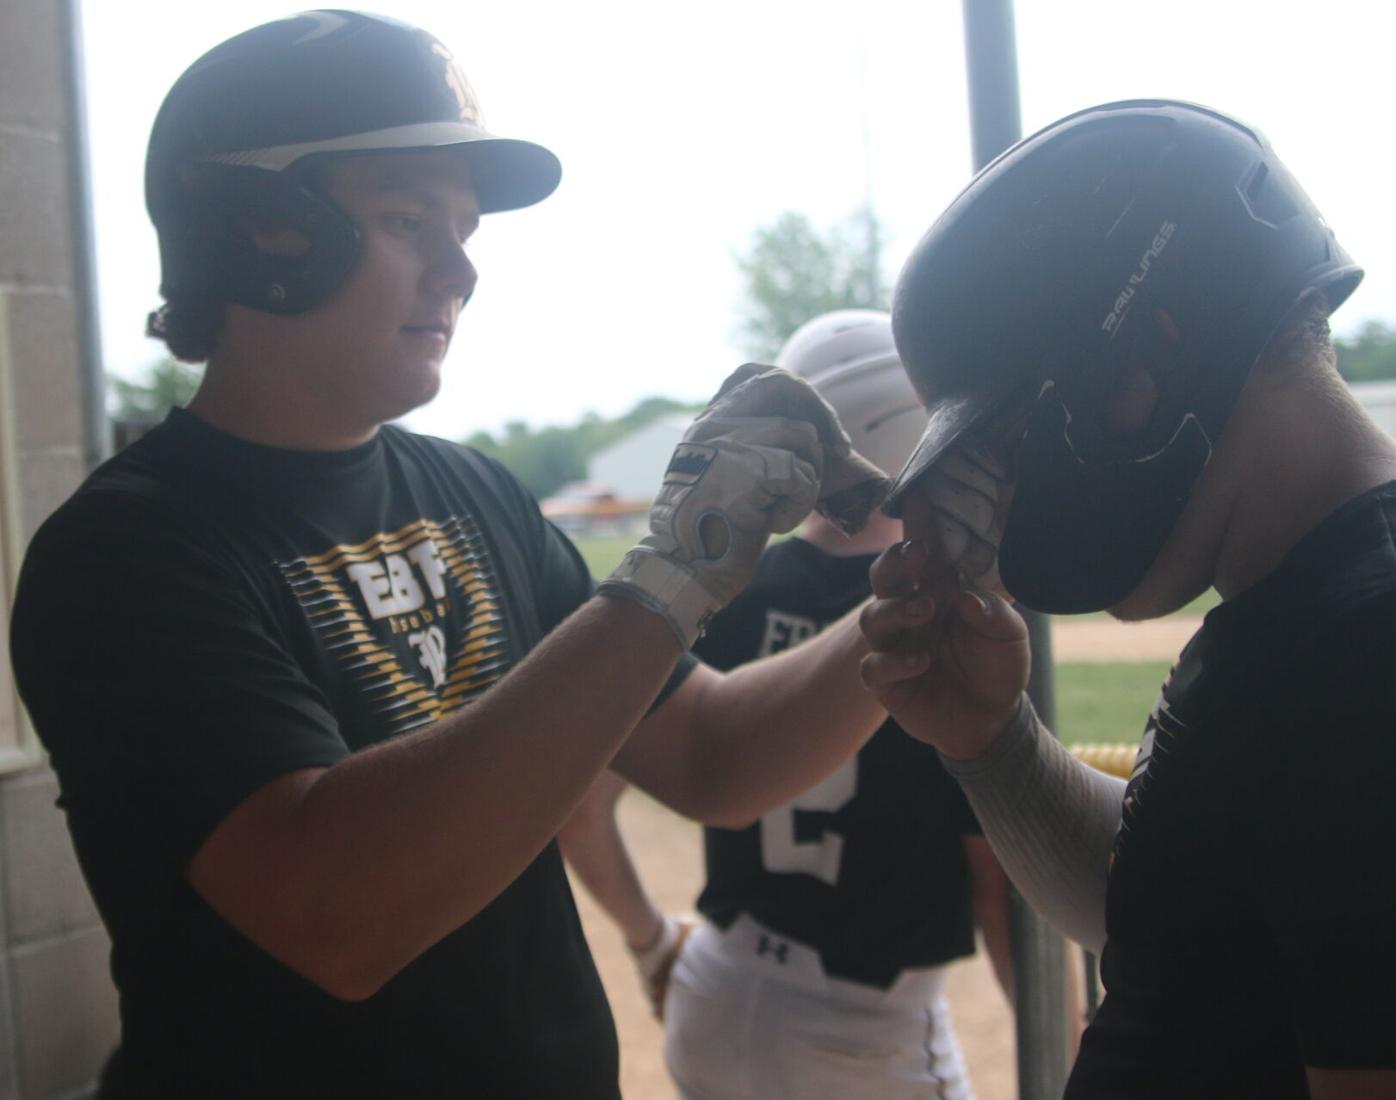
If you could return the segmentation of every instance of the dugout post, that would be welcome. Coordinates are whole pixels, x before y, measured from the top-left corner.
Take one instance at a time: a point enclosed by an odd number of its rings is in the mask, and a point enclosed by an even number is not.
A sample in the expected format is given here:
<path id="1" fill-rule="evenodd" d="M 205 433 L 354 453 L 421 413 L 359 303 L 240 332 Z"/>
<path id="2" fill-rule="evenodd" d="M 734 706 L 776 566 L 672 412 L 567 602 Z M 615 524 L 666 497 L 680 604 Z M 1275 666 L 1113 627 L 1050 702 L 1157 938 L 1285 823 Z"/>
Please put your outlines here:
<path id="1" fill-rule="evenodd" d="M 1067 1077 L 1069 1034 L 1074 1025 L 1066 1006 L 1066 943 L 1015 893 L 1013 903 L 1013 944 L 1019 1100 L 1056 1100 L 1062 1095 Z M 973 162 L 976 173 L 1022 136 L 1012 0 L 962 0 Z M 1053 676 L 1049 617 L 1021 609 L 1028 626 L 1032 653 L 1032 670 L 1027 693 L 1049 730 L 1055 728 Z"/>

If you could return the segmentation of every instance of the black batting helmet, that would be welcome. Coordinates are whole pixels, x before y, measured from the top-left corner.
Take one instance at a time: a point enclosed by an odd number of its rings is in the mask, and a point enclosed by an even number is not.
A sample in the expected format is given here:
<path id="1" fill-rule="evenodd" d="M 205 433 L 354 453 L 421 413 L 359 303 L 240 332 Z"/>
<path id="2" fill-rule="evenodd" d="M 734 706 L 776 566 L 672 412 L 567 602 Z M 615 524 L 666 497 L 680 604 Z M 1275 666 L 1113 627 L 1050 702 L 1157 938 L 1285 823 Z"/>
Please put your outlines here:
<path id="1" fill-rule="evenodd" d="M 889 507 L 958 437 L 1000 415 L 1027 423 L 999 560 L 1004 586 L 1026 605 L 1047 612 L 1081 612 L 1113 606 L 1134 589 L 1175 524 L 1258 355 L 1302 296 L 1321 289 L 1335 308 L 1354 290 L 1362 274 L 1264 138 L 1252 128 L 1215 110 L 1183 102 L 1150 100 L 1106 104 L 1070 115 L 1017 144 L 986 167 L 945 211 L 916 247 L 900 275 L 892 310 L 898 351 L 931 417 L 923 439 L 895 484 Z M 1104 430 L 1104 404 L 1124 368 L 1147 368 L 1159 397 L 1145 429 L 1123 437 Z"/>
<path id="2" fill-rule="evenodd" d="M 357 153 L 457 147 L 468 161 L 480 209 L 486 213 L 526 206 L 549 196 L 561 178 L 557 157 L 540 145 L 492 136 L 484 127 L 476 96 L 446 47 L 423 30 L 386 17 L 331 8 L 302 13 L 252 28 L 209 50 L 183 74 L 168 93 L 154 124 L 146 164 L 146 205 L 159 233 L 164 297 L 213 297 L 276 313 L 302 313 L 329 297 L 352 268 L 358 253 L 358 231 L 339 209 L 305 184 L 305 168 L 324 157 Z M 263 256 L 231 229 L 248 215 L 301 231 L 312 244 L 307 253 L 295 258 Z"/>

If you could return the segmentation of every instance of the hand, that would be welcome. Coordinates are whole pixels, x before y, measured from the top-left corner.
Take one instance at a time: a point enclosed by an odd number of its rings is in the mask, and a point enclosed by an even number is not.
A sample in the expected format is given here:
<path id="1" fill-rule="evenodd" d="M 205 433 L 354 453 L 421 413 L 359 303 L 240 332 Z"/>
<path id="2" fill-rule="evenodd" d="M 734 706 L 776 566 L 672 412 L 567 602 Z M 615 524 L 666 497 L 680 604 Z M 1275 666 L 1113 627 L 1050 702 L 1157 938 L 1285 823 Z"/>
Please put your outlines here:
<path id="1" fill-rule="evenodd" d="M 1028 678 L 1030 655 L 1026 625 L 1001 595 L 960 589 L 952 567 L 933 568 L 933 544 L 923 539 L 897 544 L 879 557 L 871 570 L 874 599 L 862 612 L 860 623 L 872 651 L 861 663 L 864 683 L 910 735 L 934 745 L 948 756 L 963 759 L 980 755 L 1015 715 Z M 909 500 L 906 515 L 908 534 L 919 524 Z"/>
<path id="2" fill-rule="evenodd" d="M 720 608 L 746 586 L 770 534 L 793 530 L 814 508 L 825 458 L 815 428 L 806 421 L 774 417 L 732 419 L 708 417 L 694 423 L 675 452 L 650 515 L 650 534 L 640 544 L 686 565 Z"/>
<path id="3" fill-rule="evenodd" d="M 725 388 L 689 429 L 673 455 L 650 515 L 650 532 L 599 587 L 600 593 L 633 598 L 666 618 L 685 648 L 698 638 L 708 619 L 747 584 L 770 534 L 792 530 L 815 506 L 826 457 L 818 427 L 806 420 L 774 416 L 731 416 Z"/>
<path id="4" fill-rule="evenodd" d="M 697 925 L 697 919 L 690 916 L 675 917 L 669 914 L 661 914 L 661 923 L 653 944 L 640 951 L 631 951 L 642 985 L 656 1019 L 663 1020 L 665 998 L 674 966 L 688 937 Z"/>

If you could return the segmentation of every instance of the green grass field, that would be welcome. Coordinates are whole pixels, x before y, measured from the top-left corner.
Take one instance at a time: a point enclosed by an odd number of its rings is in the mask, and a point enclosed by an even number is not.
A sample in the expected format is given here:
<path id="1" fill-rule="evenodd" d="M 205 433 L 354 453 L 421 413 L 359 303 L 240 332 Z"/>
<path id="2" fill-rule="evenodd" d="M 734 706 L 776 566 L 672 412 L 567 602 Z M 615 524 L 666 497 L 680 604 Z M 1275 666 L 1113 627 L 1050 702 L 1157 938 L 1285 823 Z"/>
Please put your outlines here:
<path id="1" fill-rule="evenodd" d="M 1168 670 L 1166 662 L 1058 663 L 1055 670 L 1057 732 L 1067 743 L 1096 742 L 1136 742 L 1141 735 L 1144 723 Z M 574 541 L 594 577 L 605 577 L 635 540 L 630 535 L 601 538 L 577 537 Z M 1183 608 L 1179 615 L 1200 616 L 1218 602 L 1214 591 Z"/>
<path id="2" fill-rule="evenodd" d="M 638 540 L 630 534 L 604 537 L 573 536 L 572 540 L 584 559 L 592 575 L 599 578 L 604 577 L 612 570 L 626 552 Z"/>
<path id="3" fill-rule="evenodd" d="M 1056 731 L 1065 743 L 1136 743 L 1142 735 L 1145 722 L 1169 669 L 1169 661 L 1108 663 L 1084 662 L 1058 663 L 1055 668 Z"/>

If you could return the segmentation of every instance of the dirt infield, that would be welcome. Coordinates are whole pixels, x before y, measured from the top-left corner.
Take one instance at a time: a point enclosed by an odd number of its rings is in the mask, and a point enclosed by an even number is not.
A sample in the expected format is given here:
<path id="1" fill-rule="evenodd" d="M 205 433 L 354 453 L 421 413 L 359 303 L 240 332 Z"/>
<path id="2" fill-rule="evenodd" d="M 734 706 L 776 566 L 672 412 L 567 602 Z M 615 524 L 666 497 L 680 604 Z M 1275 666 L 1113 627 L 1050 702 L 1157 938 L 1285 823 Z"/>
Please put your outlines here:
<path id="1" fill-rule="evenodd" d="M 618 933 L 580 888 L 576 891 L 582 919 L 615 1014 L 621 1045 L 621 1081 L 625 1100 L 674 1100 L 675 1095 L 663 1064 L 661 1027 L 651 1016 Z M 952 968 L 949 986 L 952 1011 L 978 1100 L 1012 1100 L 1016 1095 L 1015 1041 L 1011 1010 L 994 981 L 983 953 Z M 701 830 L 633 790 L 621 798 L 620 820 L 643 877 L 661 906 L 670 911 L 690 910 L 702 882 Z M 1056 661 L 1171 660 L 1196 629 L 1196 620 L 1164 620 L 1152 623 L 1122 624 L 1107 620 L 1081 619 L 1053 623 L 1053 648 Z"/>
<path id="2" fill-rule="evenodd" d="M 1109 619 L 1076 618 L 1052 620 L 1052 644 L 1054 661 L 1065 662 L 1170 660 L 1176 656 L 1200 625 L 1200 620 L 1191 618 L 1170 618 L 1138 623 L 1123 623 Z"/>

